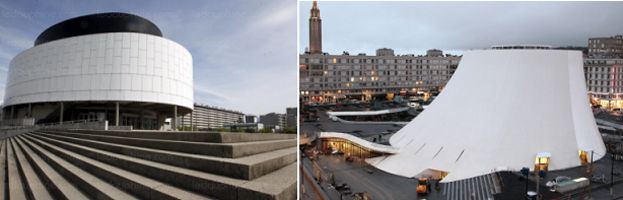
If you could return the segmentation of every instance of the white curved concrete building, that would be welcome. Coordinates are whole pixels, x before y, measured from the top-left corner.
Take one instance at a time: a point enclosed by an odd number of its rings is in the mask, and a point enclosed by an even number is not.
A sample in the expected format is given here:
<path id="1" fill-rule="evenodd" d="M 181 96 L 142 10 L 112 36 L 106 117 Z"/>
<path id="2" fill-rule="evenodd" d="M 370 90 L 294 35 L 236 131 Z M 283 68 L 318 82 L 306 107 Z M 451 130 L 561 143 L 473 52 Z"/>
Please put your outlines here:
<path id="1" fill-rule="evenodd" d="M 164 118 L 186 114 L 193 109 L 193 67 L 191 54 L 180 44 L 162 37 L 160 30 L 151 22 L 138 16 L 122 13 L 103 13 L 74 18 L 57 24 L 49 28 L 38 37 L 35 46 L 22 52 L 11 61 L 8 75 L 4 100 L 4 119 L 15 119 L 33 116 L 39 123 L 98 118 L 108 120 L 114 125 L 131 125 L 135 128 L 156 129 L 164 122 Z"/>
<path id="2" fill-rule="evenodd" d="M 523 167 L 535 168 L 538 157 L 549 157 L 540 160 L 545 164 L 538 165 L 551 170 L 556 170 L 579 166 L 583 162 L 590 161 L 590 154 L 594 151 L 594 161 L 605 155 L 605 147 L 596 125 L 589 105 L 583 73 L 581 51 L 545 50 L 479 50 L 465 53 L 458 69 L 443 91 L 427 109 L 389 139 L 391 145 L 400 149 L 398 154 L 366 160 L 376 167 L 390 173 L 406 177 L 429 176 L 445 177 L 441 182 L 450 182 L 487 174 L 497 170 L 509 170 L 518 171 Z"/>

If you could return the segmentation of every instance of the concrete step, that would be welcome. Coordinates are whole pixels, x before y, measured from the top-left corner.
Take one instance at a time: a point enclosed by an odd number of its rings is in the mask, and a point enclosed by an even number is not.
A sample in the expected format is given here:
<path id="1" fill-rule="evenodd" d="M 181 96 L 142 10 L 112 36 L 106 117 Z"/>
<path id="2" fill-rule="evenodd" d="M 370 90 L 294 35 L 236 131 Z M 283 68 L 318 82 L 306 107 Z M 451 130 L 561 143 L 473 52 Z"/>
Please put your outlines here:
<path id="1" fill-rule="evenodd" d="M 28 134 L 24 137 L 31 139 L 41 145 L 51 149 L 58 149 L 57 153 L 61 151 L 68 155 L 79 154 L 83 157 L 96 160 L 104 164 L 113 165 L 144 176 L 171 184 L 191 191 L 216 197 L 220 199 L 249 199 L 248 197 L 254 197 L 250 199 L 292 199 L 296 196 L 296 163 L 293 163 L 283 168 L 250 181 L 231 178 L 190 169 L 156 162 L 134 157 L 71 143 L 43 136 L 40 134 Z M 290 152 L 297 152 L 293 148 Z"/>
<path id="2" fill-rule="evenodd" d="M 8 196 L 10 200 L 23 200 L 28 198 L 25 187 L 19 172 L 18 166 L 13 148 L 8 139 L 5 144 L 7 151 L 7 162 L 8 184 Z"/>
<path id="3" fill-rule="evenodd" d="M 291 139 L 296 139 L 296 134 L 285 134 L 263 133 L 236 133 L 214 132 L 183 132 L 173 131 L 169 132 L 157 131 L 113 131 L 91 130 L 65 130 L 69 132 L 88 134 L 101 135 L 114 136 L 138 138 L 151 139 L 173 140 L 180 141 L 204 142 L 221 143 L 251 142 L 254 141 L 278 140 Z"/>
<path id="4" fill-rule="evenodd" d="M 297 177 L 293 174 L 297 174 L 298 164 L 295 162 L 274 172 L 261 177 L 252 181 L 247 182 L 240 187 L 247 189 L 245 190 L 241 190 L 238 195 L 238 199 L 283 199 L 281 200 L 290 199 L 297 199 Z M 262 191 L 264 194 L 264 196 L 257 196 L 255 191 Z"/>
<path id="5" fill-rule="evenodd" d="M 21 139 L 16 139 L 17 143 L 21 148 L 33 169 L 38 175 L 43 184 L 45 185 L 52 196 L 56 199 L 87 199 L 88 197 L 81 192 L 77 187 L 72 184 L 49 165 L 40 157 L 35 153 L 27 146 L 22 143 Z"/>
<path id="6" fill-rule="evenodd" d="M 273 140 L 245 142 L 227 143 L 216 143 L 196 142 L 154 139 L 150 139 L 126 137 L 103 135 L 75 133 L 64 131 L 38 131 L 45 133 L 98 141 L 142 147 L 180 152 L 206 155 L 229 158 L 236 158 L 255 154 L 262 153 L 295 146 L 297 145 L 296 139 Z"/>
<path id="7" fill-rule="evenodd" d="M 7 195 L 6 191 L 5 193 L 6 184 L 5 182 L 7 181 L 6 176 L 7 178 L 6 169 L 6 147 L 5 142 L 6 144 L 6 139 L 2 139 L 1 141 L 0 139 L 0 198 L 3 199 L 7 199 L 5 195 Z"/>
<path id="8" fill-rule="evenodd" d="M 14 152 L 20 173 L 25 183 L 24 188 L 27 192 L 29 199 L 38 199 L 49 200 L 53 199 L 52 195 L 48 192 L 43 182 L 37 175 L 25 157 L 23 151 L 18 146 L 15 141 L 14 137 L 9 139 L 9 141 L 14 150 Z"/>
<path id="9" fill-rule="evenodd" d="M 137 199 L 137 198 L 116 188 L 112 185 L 102 180 L 71 164 L 57 156 L 48 152 L 47 150 L 41 148 L 35 144 L 29 142 L 18 136 L 16 140 L 20 147 L 29 155 L 35 155 L 37 158 L 30 159 L 32 164 L 43 164 L 48 165 L 45 172 L 43 170 L 38 174 L 41 176 L 45 176 L 52 171 L 63 177 L 63 179 L 69 182 L 83 193 L 77 195 L 87 194 L 89 199 Z M 64 196 L 68 199 L 75 199 L 79 197 L 69 191 L 63 194 L 58 194 L 54 196 Z M 63 185 L 56 185 L 56 187 L 67 187 Z M 44 156 L 42 160 L 40 156 Z M 66 185 L 70 183 L 62 183 Z"/>
<path id="10" fill-rule="evenodd" d="M 25 140 L 27 144 L 39 154 L 48 156 L 55 161 L 62 162 L 61 160 L 67 161 L 63 167 L 70 166 L 68 163 L 81 169 L 86 171 L 75 171 L 77 176 L 87 176 L 90 174 L 97 176 L 98 180 L 93 177 L 89 177 L 93 183 L 97 183 L 102 191 L 115 197 L 110 199 L 133 199 L 135 198 L 126 194 L 126 192 L 133 194 L 144 199 L 208 199 L 208 198 L 170 185 L 156 180 L 133 173 L 128 171 L 84 156 L 53 145 L 38 138 L 27 135 L 21 135 L 20 137 Z M 112 183 L 114 186 L 106 186 L 104 182 Z M 116 188 L 126 191 L 125 193 Z M 113 159 L 108 161 L 115 162 Z"/>
<path id="11" fill-rule="evenodd" d="M 35 134 L 48 138 L 52 138 L 71 143 L 99 149 L 106 151 L 162 163 L 173 165 L 180 167 L 204 171 L 209 173 L 227 176 L 229 177 L 250 180 L 254 179 L 281 168 L 290 164 L 296 161 L 296 147 L 292 147 L 234 159 L 184 153 L 124 145 L 70 137 L 39 132 Z"/>

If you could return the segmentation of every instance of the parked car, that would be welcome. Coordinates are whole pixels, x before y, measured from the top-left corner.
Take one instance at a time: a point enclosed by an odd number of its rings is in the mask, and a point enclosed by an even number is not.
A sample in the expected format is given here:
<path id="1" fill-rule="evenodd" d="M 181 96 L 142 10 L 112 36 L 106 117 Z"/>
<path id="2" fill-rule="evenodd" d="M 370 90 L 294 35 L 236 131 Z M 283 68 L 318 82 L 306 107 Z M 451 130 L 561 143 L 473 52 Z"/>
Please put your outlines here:
<path id="1" fill-rule="evenodd" d="M 559 184 L 560 183 L 568 181 L 572 180 L 570 179 L 572 178 L 565 176 L 557 176 L 556 178 L 552 179 L 553 180 L 547 182 L 546 185 L 548 187 L 553 187 Z"/>
<path id="2" fill-rule="evenodd" d="M 554 185 L 553 188 L 556 192 L 563 193 L 576 190 L 582 188 L 589 186 L 589 179 L 588 179 L 584 177 L 581 177 L 576 179 L 570 180 L 564 180 Z"/>

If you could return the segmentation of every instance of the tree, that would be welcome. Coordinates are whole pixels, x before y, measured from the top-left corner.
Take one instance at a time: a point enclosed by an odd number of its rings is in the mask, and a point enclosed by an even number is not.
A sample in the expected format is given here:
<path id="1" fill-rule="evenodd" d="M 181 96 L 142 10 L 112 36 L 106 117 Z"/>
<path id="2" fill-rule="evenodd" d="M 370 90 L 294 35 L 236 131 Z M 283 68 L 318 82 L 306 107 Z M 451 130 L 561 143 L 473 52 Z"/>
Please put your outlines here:
<path id="1" fill-rule="evenodd" d="M 261 133 L 273 133 L 272 129 L 268 128 L 264 128 L 259 131 Z"/>

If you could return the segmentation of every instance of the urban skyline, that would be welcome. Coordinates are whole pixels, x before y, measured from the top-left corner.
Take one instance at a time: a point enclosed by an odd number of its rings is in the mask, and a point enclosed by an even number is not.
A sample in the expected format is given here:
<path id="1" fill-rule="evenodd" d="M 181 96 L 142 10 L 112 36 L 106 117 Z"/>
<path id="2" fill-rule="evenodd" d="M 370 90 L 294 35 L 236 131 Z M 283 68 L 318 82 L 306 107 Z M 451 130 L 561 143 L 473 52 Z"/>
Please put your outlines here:
<path id="1" fill-rule="evenodd" d="M 0 6 L 1 16 L 0 27 L 0 97 L 3 97 L 9 63 L 18 53 L 33 46 L 34 38 L 48 27 L 60 21 L 82 15 L 106 11 L 129 12 L 139 14 L 159 25 L 163 31 L 164 37 L 178 42 L 187 47 L 193 56 L 195 102 L 236 110 L 255 115 L 272 112 L 283 112 L 285 108 L 297 105 L 296 98 L 298 88 L 292 84 L 283 84 L 297 81 L 295 76 L 288 75 L 296 73 L 296 68 L 286 66 L 296 66 L 296 58 L 289 53 L 296 48 L 296 43 L 283 43 L 282 40 L 296 40 L 295 2 L 277 1 L 264 2 L 257 6 L 249 5 L 260 3 L 254 2 L 237 3 L 233 2 L 167 2 L 163 1 L 134 3 L 127 4 L 111 2 L 73 2 L 61 3 L 41 2 L 1 1 Z M 282 90 L 271 90 L 278 87 Z"/>
<path id="2" fill-rule="evenodd" d="M 587 46 L 588 37 L 604 37 L 623 33 L 623 27 L 608 25 L 617 23 L 617 19 L 623 18 L 623 3 L 619 2 L 478 2 L 359 2 L 355 4 L 348 2 L 323 2 L 318 2 L 323 28 L 323 51 L 332 54 L 341 54 L 346 51 L 353 55 L 364 53 L 371 55 L 379 48 L 393 48 L 397 54 L 425 54 L 426 50 L 434 48 L 441 49 L 446 53 L 459 54 L 466 50 L 488 48 L 494 45 L 523 44 L 533 44 L 559 46 Z M 303 53 L 309 45 L 308 34 L 308 17 L 299 17 L 299 53 Z M 312 5 L 312 1 L 301 1 L 299 7 L 299 16 L 308 16 Z M 599 10 L 588 15 L 580 14 Z"/>
<path id="3" fill-rule="evenodd" d="M 299 196 L 311 199 L 342 199 L 344 195 L 352 195 L 354 199 L 517 199 L 564 199 L 568 198 L 613 199 L 621 195 L 619 172 L 622 152 L 621 139 L 621 78 L 623 42 L 620 29 L 605 33 L 610 27 L 600 23 L 607 21 L 611 27 L 619 22 L 600 19 L 615 16 L 605 4 L 536 2 L 525 3 L 475 2 L 382 2 L 314 2 L 310 7 L 299 6 L 299 54 L 301 117 L 300 128 L 301 168 L 304 179 Z M 580 19 L 569 14 L 578 12 L 577 8 L 588 10 L 609 10 Z M 448 21 L 439 16 L 462 16 L 458 20 Z M 432 19 L 428 21 L 414 16 L 419 14 Z M 618 8 L 623 4 L 607 5 Z M 608 187 L 609 192 L 597 189 Z M 486 19 L 476 19 L 488 15 Z"/>

